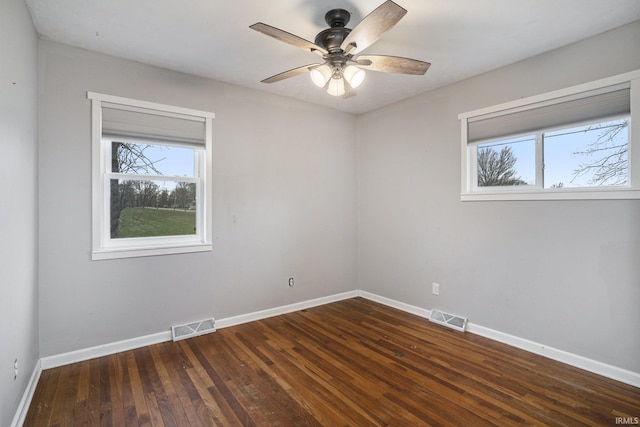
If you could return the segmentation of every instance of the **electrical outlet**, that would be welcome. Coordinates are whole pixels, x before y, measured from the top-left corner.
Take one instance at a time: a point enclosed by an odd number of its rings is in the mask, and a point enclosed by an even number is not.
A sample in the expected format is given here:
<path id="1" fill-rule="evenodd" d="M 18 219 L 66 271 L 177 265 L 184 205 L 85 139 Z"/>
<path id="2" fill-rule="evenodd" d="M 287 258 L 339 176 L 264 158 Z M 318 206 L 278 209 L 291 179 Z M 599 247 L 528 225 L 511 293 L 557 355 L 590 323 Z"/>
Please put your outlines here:
<path id="1" fill-rule="evenodd" d="M 14 381 L 16 381 L 18 376 L 18 359 L 16 358 L 14 362 Z"/>
<path id="2" fill-rule="evenodd" d="M 294 278 L 292 277 L 288 279 L 290 280 L 288 281 L 289 287 L 293 287 L 294 285 Z"/>
<path id="3" fill-rule="evenodd" d="M 440 285 L 437 283 L 433 282 L 432 285 L 432 293 L 435 295 L 439 295 L 439 291 Z"/>

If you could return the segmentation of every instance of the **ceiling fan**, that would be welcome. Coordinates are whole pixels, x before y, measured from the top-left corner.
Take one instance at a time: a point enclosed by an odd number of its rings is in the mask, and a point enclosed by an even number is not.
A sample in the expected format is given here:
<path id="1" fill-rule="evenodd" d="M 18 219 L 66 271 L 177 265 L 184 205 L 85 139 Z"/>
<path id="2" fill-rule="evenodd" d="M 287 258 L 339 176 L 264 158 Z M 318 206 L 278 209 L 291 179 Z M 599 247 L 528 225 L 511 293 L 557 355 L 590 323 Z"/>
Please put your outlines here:
<path id="1" fill-rule="evenodd" d="M 283 72 L 262 80 L 263 83 L 274 83 L 309 71 L 313 83 L 320 87 L 326 87 L 328 94 L 345 98 L 355 95 L 355 89 L 363 82 L 365 75 L 364 70 L 417 75 L 424 75 L 430 66 L 427 62 L 409 58 L 381 55 L 365 55 L 355 56 L 378 40 L 382 35 L 396 25 L 408 11 L 390 0 L 387 0 L 369 14 L 352 29 L 346 27 L 351 14 L 343 9 L 333 9 L 326 13 L 325 20 L 330 27 L 318 33 L 313 43 L 307 40 L 272 26 L 259 22 L 250 26 L 250 28 L 289 44 L 320 55 L 325 62 L 310 64 Z"/>

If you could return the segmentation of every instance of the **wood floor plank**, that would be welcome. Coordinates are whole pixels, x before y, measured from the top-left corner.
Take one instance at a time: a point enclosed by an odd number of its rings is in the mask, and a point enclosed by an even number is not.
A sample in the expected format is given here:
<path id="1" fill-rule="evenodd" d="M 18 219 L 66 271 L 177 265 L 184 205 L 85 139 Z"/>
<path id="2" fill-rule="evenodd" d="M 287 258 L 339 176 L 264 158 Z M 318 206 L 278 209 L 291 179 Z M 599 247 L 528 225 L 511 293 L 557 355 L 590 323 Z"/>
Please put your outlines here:
<path id="1" fill-rule="evenodd" d="M 264 364 L 260 358 L 255 360 L 252 356 L 257 349 L 250 346 L 251 340 L 250 335 L 245 335 L 240 331 L 229 338 L 230 344 L 242 351 L 244 362 L 254 374 L 247 378 L 255 378 L 256 385 L 260 385 L 259 389 L 253 392 L 257 396 L 259 396 L 265 412 L 273 414 L 265 421 L 269 424 L 280 423 L 284 425 L 303 425 L 312 426 L 321 424 L 310 412 L 309 407 L 303 399 L 296 393 L 287 381 L 273 381 L 274 375 L 271 369 L 275 364 Z"/>
<path id="2" fill-rule="evenodd" d="M 181 426 L 381 426 L 396 425 L 427 426 L 502 426 L 506 425 L 589 426 L 616 425 L 616 417 L 640 417 L 640 389 L 475 335 L 455 331 L 429 322 L 425 319 L 361 298 L 355 298 L 219 330 L 214 333 L 178 342 L 168 342 L 44 371 L 41 375 L 24 426 Z"/>
<path id="3" fill-rule="evenodd" d="M 257 347 L 254 341 L 244 337 L 241 333 L 236 333 L 238 345 L 246 348 L 256 364 L 278 382 L 281 387 L 316 419 L 322 426 L 341 425 L 368 425 L 373 424 L 373 420 L 366 418 L 356 411 L 351 411 L 349 406 L 335 391 L 330 389 L 320 381 L 311 381 L 308 374 L 296 364 L 284 359 L 280 360 L 277 364 L 264 356 L 264 352 Z"/>
<path id="4" fill-rule="evenodd" d="M 193 400 L 193 402 L 198 414 L 204 425 L 211 426 L 226 426 L 225 422 L 228 418 L 224 416 L 224 410 L 220 408 L 214 396 L 209 392 L 209 388 L 204 385 L 205 381 L 202 380 L 202 376 L 199 376 L 195 370 L 190 370 L 186 373 L 191 380 L 200 398 Z M 231 422 L 227 425 L 239 425 L 239 420 L 234 420 L 235 422 Z"/>
<path id="5" fill-rule="evenodd" d="M 120 393 L 122 400 L 122 407 L 124 420 L 122 425 L 126 427 L 133 427 L 138 425 L 137 419 L 136 404 L 133 394 L 133 391 L 129 371 L 126 353 L 119 353 L 112 356 L 117 359 L 122 372 L 121 387 Z"/>
<path id="6" fill-rule="evenodd" d="M 44 426 L 49 425 L 49 421 L 50 415 L 53 409 L 52 406 L 56 391 L 58 382 L 60 378 L 60 373 L 61 369 L 56 369 L 49 372 L 43 372 L 39 380 L 38 384 L 42 384 L 42 392 L 37 391 L 40 386 L 37 386 L 36 393 L 34 393 L 34 399 L 37 395 L 39 399 L 36 401 L 32 400 L 29 412 L 33 409 L 34 413 L 32 417 L 27 416 L 24 422 L 34 423 L 30 425 L 40 425 Z"/>
<path id="7" fill-rule="evenodd" d="M 75 398 L 76 396 L 76 384 L 78 383 L 81 373 L 81 368 L 80 364 L 69 365 L 70 369 L 66 382 L 66 388 L 64 395 L 61 412 L 65 415 L 63 417 L 64 421 L 60 426 L 75 426 L 75 421 L 76 407 L 77 403 Z"/>
<path id="8" fill-rule="evenodd" d="M 153 394 L 154 398 L 152 401 L 156 404 L 162 416 L 163 424 L 167 427 L 189 426 L 189 422 L 183 407 L 180 402 L 173 398 L 175 394 L 170 384 L 163 382 L 159 371 L 164 367 L 156 365 L 150 349 L 155 347 L 151 346 L 140 349 L 137 353 L 140 356 L 137 360 L 138 364 L 145 373 L 145 377 L 149 380 L 147 386 L 152 388 L 147 394 Z"/>
<path id="9" fill-rule="evenodd" d="M 150 424 L 154 427 L 165 427 L 161 410 L 157 401 L 154 393 L 150 392 L 145 394 L 144 396 L 147 403 L 147 407 L 149 411 L 149 420 Z"/>
<path id="10" fill-rule="evenodd" d="M 165 344 L 157 344 L 149 347 L 155 365 L 160 379 L 169 401 L 179 403 L 184 413 L 189 425 L 200 425 L 201 421 L 193 405 L 189 392 L 185 388 L 178 373 L 184 369 L 179 365 L 175 363 L 181 361 L 176 352 L 177 346 Z M 183 422 L 184 426 L 184 420 L 178 420 L 178 423 Z"/>
<path id="11" fill-rule="evenodd" d="M 290 381 L 299 383 L 302 389 L 307 388 L 313 385 L 314 396 L 309 399 L 309 403 L 315 406 L 321 404 L 327 407 L 334 406 L 339 415 L 347 420 L 351 419 L 358 420 L 354 425 L 373 425 L 380 424 L 381 420 L 365 408 L 354 403 L 350 397 L 347 388 L 340 387 L 336 380 L 336 374 L 342 383 L 348 383 L 354 379 L 345 367 L 337 358 L 331 357 L 327 361 L 332 367 L 324 370 L 316 365 L 313 360 L 304 358 L 304 353 L 311 353 L 308 349 L 314 347 L 311 343 L 303 349 L 298 336 L 282 327 L 282 324 L 278 324 L 270 335 L 270 343 L 281 356 L 271 369 L 285 363 L 284 376 L 288 371 L 292 376 Z"/>
<path id="12" fill-rule="evenodd" d="M 71 399 L 72 408 L 71 412 L 66 414 L 73 420 L 72 426 L 84 426 L 89 425 L 88 404 L 88 397 L 90 381 L 90 361 L 84 361 L 79 363 L 74 364 L 78 372 L 76 383 L 70 382 L 70 391 L 75 392 L 75 394 Z M 60 409 L 65 412 L 69 409 Z"/>
<path id="13" fill-rule="evenodd" d="M 101 373 L 100 368 L 104 360 L 104 359 L 99 358 L 90 360 L 89 365 L 89 387 L 87 397 L 87 412 L 89 425 L 96 426 L 100 426 L 100 392 L 101 388 L 100 384 L 101 378 Z"/>
<path id="14" fill-rule="evenodd" d="M 331 416 L 324 415 L 328 412 L 335 416 L 335 413 L 330 406 L 322 405 L 320 412 L 306 402 L 316 394 L 321 393 L 326 390 L 310 383 L 297 381 L 295 376 L 290 373 L 298 367 L 294 366 L 282 366 L 286 363 L 275 365 L 270 361 L 266 362 L 264 358 L 258 355 L 264 354 L 250 342 L 247 342 L 241 334 L 236 334 L 237 344 L 245 349 L 256 365 L 271 378 L 302 407 L 308 412 L 310 416 L 324 426 L 337 425 Z M 342 422 L 347 421 L 343 415 Z"/>
<path id="15" fill-rule="evenodd" d="M 205 420 L 205 425 L 216 425 L 220 426 L 229 425 L 241 425 L 239 420 L 235 415 L 220 392 L 216 389 L 214 384 L 205 369 L 200 363 L 193 351 L 190 345 L 198 345 L 203 347 L 209 345 L 217 340 L 208 337 L 199 337 L 186 341 L 181 341 L 179 344 L 183 352 L 190 360 L 192 368 L 187 369 L 187 373 L 198 393 L 199 399 L 203 402 L 199 406 L 198 410 L 201 419 Z"/>
<path id="16" fill-rule="evenodd" d="M 191 348 L 199 362 L 202 366 L 213 383 L 213 387 L 209 387 L 210 392 L 219 393 L 222 398 L 228 407 L 232 410 L 234 417 L 238 419 L 243 426 L 255 426 L 255 423 L 238 399 L 229 388 L 226 382 L 232 380 L 224 369 L 224 365 L 216 363 L 217 359 L 211 363 L 205 353 L 207 347 L 202 348 L 196 347 L 192 345 Z M 222 343 L 219 339 L 218 344 Z"/>
<path id="17" fill-rule="evenodd" d="M 140 376 L 140 372 L 136 363 L 135 352 L 127 352 L 126 357 L 127 370 L 131 387 L 131 395 L 133 399 L 136 417 L 135 420 L 139 426 L 151 426 L 151 418 L 148 405 L 145 396 L 144 388 Z M 149 389 L 149 395 L 151 392 Z"/>
<path id="18" fill-rule="evenodd" d="M 333 341 L 328 333 L 322 333 L 316 330 L 312 332 L 304 331 L 297 323 L 301 321 L 297 318 L 297 322 L 288 320 L 281 329 L 282 332 L 288 331 L 295 334 L 310 344 L 306 345 L 297 344 L 291 349 L 298 357 L 308 363 L 307 369 L 311 371 L 319 378 L 325 375 L 330 375 L 329 382 L 334 389 L 334 393 L 340 398 L 359 408 L 365 408 L 364 412 L 368 418 L 374 419 L 376 424 L 386 424 L 385 419 L 400 417 L 398 410 L 391 405 L 378 406 L 375 412 L 368 409 L 372 401 L 381 401 L 385 390 L 390 387 L 394 387 L 387 371 L 381 367 L 378 361 L 371 357 L 367 352 L 359 354 L 351 350 L 352 343 L 347 341 L 343 342 L 346 338 L 342 337 Z M 351 363 L 347 365 L 334 363 L 341 360 L 356 361 L 360 359 L 366 360 L 366 364 Z"/>
<path id="19" fill-rule="evenodd" d="M 51 405 L 52 408 L 62 408 L 66 406 L 65 402 L 69 392 L 69 378 L 71 371 L 71 365 L 67 365 L 62 367 L 61 366 L 59 378 L 53 399 Z M 59 425 L 66 424 L 67 415 L 65 412 L 52 410 L 50 413 L 48 423 L 52 425 Z"/>
<path id="20" fill-rule="evenodd" d="M 205 340 L 201 337 L 196 339 L 190 340 L 185 343 L 190 353 L 193 357 L 193 363 L 197 373 L 204 386 L 205 390 L 201 390 L 201 396 L 208 402 L 207 406 L 211 411 L 215 419 L 220 419 L 223 424 L 227 423 L 230 425 L 247 425 L 249 421 L 245 411 L 241 407 L 237 401 L 225 386 L 225 382 L 214 369 L 207 359 L 203 354 L 201 350 L 208 351 L 209 354 L 215 354 L 214 361 L 217 360 L 217 347 L 222 337 L 217 336 L 210 340 Z M 209 395 L 212 399 L 206 399 Z"/>
<path id="21" fill-rule="evenodd" d="M 111 355 L 107 357 L 109 362 L 107 371 L 109 388 L 110 388 L 112 425 L 125 426 L 125 410 L 124 412 L 125 403 L 123 399 L 123 369 L 118 355 Z"/>
<path id="22" fill-rule="evenodd" d="M 114 425 L 112 410 L 113 394 L 110 384 L 109 371 L 109 357 L 105 357 L 97 359 L 100 362 L 99 366 L 100 372 L 100 390 L 99 413 L 100 426 L 110 426 Z"/>

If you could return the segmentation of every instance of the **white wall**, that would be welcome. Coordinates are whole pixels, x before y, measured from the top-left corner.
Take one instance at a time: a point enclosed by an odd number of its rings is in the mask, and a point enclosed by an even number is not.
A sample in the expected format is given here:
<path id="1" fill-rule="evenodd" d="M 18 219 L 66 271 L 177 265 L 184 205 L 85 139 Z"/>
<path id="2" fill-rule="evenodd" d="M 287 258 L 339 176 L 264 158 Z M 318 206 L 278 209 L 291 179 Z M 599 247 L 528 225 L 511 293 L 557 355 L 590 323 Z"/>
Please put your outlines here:
<path id="1" fill-rule="evenodd" d="M 46 41 L 40 41 L 40 207 L 40 345 L 42 357 L 168 330 L 171 325 L 213 316 L 223 318 L 351 290 L 356 287 L 356 117 L 289 99 L 94 53 Z M 118 260 L 90 261 L 91 235 L 90 104 L 86 97 L 87 90 L 214 112 L 213 184 L 213 252 Z M 288 287 L 288 277 L 295 277 L 295 287 Z"/>
<path id="2" fill-rule="evenodd" d="M 37 36 L 24 0 L 3 0 L 0 4 L 0 50 L 2 54 L 0 69 L 0 180 L 2 184 L 2 195 L 0 199 L 0 326 L 0 415 L 0 425 L 9 426 L 38 358 L 37 237 Z M 18 378 L 14 382 L 14 361 L 18 357 Z"/>
<path id="3" fill-rule="evenodd" d="M 640 21 L 630 25 L 451 86 L 417 96 L 408 101 L 361 116 L 358 123 L 359 199 L 359 288 L 400 301 L 468 316 L 471 322 L 639 373 L 640 369 L 640 201 L 469 202 L 460 202 L 460 136 L 459 113 L 610 76 L 640 68 Z M 440 297 L 431 295 L 431 282 L 440 282 Z"/>

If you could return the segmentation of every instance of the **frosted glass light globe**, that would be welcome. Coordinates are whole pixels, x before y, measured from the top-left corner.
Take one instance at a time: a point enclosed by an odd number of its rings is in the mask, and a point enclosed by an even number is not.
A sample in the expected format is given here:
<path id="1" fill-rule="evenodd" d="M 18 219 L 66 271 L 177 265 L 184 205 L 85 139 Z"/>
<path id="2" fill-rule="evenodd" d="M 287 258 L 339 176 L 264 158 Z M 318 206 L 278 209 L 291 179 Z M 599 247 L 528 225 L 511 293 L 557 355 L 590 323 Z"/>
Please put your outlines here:
<path id="1" fill-rule="evenodd" d="M 327 93 L 328 93 L 333 96 L 340 96 L 344 95 L 345 91 L 344 80 L 343 78 L 331 78 L 331 79 L 328 86 Z"/>
<path id="2" fill-rule="evenodd" d="M 356 88 L 361 85 L 364 80 L 365 76 L 365 71 L 353 65 L 350 65 L 345 68 L 344 73 L 344 77 L 352 88 Z"/>
<path id="3" fill-rule="evenodd" d="M 314 68 L 310 70 L 310 75 L 313 82 L 316 86 L 320 87 L 324 87 L 329 79 L 330 79 L 332 74 L 331 69 L 328 65 L 325 64 Z"/>

